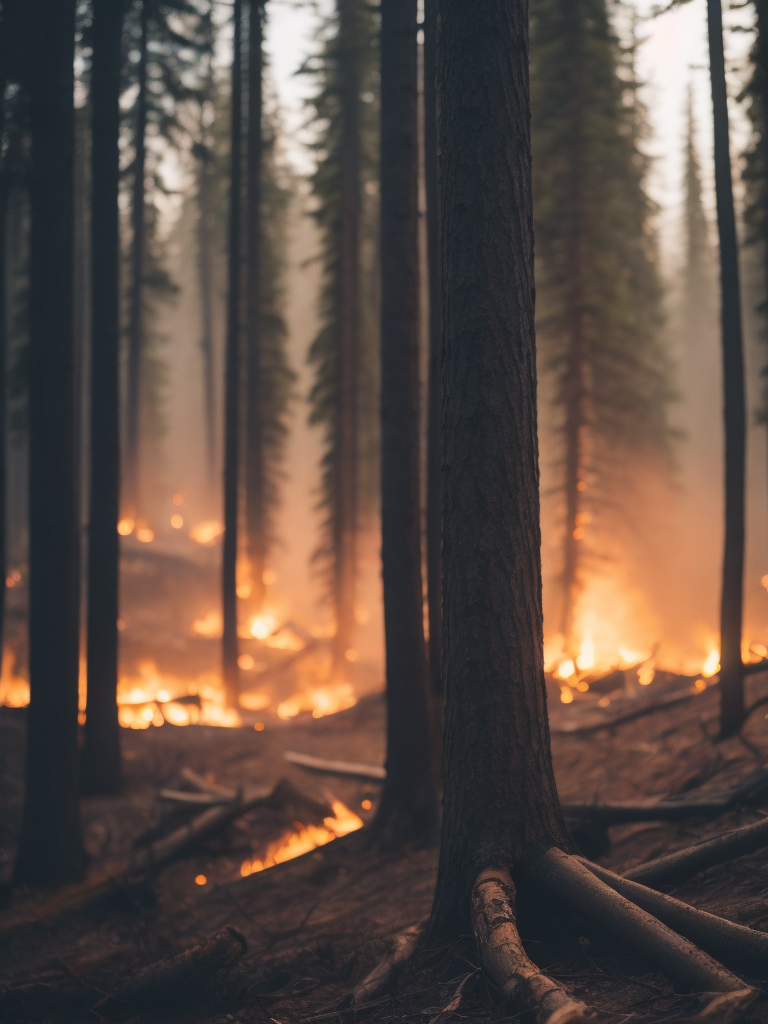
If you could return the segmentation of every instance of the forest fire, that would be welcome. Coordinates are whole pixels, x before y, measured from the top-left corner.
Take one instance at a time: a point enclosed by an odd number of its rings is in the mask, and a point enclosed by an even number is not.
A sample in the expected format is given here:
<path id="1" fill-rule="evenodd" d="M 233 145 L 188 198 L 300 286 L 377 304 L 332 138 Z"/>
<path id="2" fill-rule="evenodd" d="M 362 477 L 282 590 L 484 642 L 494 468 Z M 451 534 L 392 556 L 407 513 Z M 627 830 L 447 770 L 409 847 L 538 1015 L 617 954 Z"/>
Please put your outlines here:
<path id="1" fill-rule="evenodd" d="M 240 873 L 243 878 L 302 855 L 328 843 L 334 839 L 360 829 L 363 825 L 363 820 L 338 800 L 332 800 L 333 816 L 325 817 L 323 826 L 311 825 L 305 826 L 299 822 L 295 823 L 296 831 L 276 841 L 269 846 L 263 859 L 248 859 L 242 862 Z"/>

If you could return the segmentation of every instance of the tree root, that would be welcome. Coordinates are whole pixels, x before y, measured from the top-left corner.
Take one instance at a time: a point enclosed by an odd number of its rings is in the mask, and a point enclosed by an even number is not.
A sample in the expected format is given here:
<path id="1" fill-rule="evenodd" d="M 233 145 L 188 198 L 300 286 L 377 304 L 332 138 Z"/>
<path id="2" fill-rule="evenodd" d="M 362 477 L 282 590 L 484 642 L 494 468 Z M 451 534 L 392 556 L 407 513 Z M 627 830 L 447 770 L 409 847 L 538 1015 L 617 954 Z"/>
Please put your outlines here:
<path id="1" fill-rule="evenodd" d="M 720 962 L 757 978 L 768 978 L 768 934 L 735 923 L 695 908 L 685 903 L 616 874 L 608 869 L 578 857 L 580 862 L 609 887 L 683 936 L 696 944 Z"/>
<path id="2" fill-rule="evenodd" d="M 703 1013 L 715 1020 L 711 993 L 717 993 L 717 1021 L 726 1021 L 749 1005 L 758 995 L 757 990 L 749 986 L 706 953 L 653 916 L 625 898 L 596 876 L 576 858 L 552 847 L 546 853 L 521 865 L 521 876 L 536 883 L 546 894 L 599 928 L 606 935 L 641 957 L 655 964 L 676 983 L 691 992 L 704 994 L 708 1000 Z"/>
<path id="3" fill-rule="evenodd" d="M 519 999 L 535 1013 L 537 1024 L 580 1024 L 593 1016 L 585 1004 L 575 999 L 559 984 L 542 973 L 527 957 L 518 933 L 514 909 L 515 888 L 509 873 L 505 868 L 490 868 L 481 872 L 474 884 L 472 895 L 472 921 L 483 967 L 509 1000 Z"/>
<path id="4" fill-rule="evenodd" d="M 361 1004 L 373 998 L 382 991 L 390 979 L 397 966 L 405 962 L 414 951 L 423 931 L 424 923 L 422 922 L 397 932 L 393 938 L 393 946 L 391 954 L 381 961 L 377 965 L 354 989 L 350 999 L 346 1000 L 346 1004 L 352 1006 Z"/>
<path id="5" fill-rule="evenodd" d="M 626 873 L 625 878 L 653 887 L 687 878 L 701 871 L 768 846 L 768 817 L 756 823 L 685 849 L 651 860 Z"/>

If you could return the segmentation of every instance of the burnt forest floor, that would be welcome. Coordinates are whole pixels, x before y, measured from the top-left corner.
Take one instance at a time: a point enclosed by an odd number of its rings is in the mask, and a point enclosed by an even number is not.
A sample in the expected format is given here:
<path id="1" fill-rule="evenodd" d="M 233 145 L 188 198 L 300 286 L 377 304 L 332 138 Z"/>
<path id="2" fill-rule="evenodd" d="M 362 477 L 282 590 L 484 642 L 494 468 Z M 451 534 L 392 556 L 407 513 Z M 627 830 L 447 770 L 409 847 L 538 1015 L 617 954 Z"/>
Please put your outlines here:
<path id="1" fill-rule="evenodd" d="M 300 801 L 253 810 L 220 835 L 163 869 L 151 880 L 53 920 L 25 925 L 0 940 L 0 985 L 52 971 L 72 977 L 90 994 L 89 1007 L 141 966 L 184 950 L 229 924 L 245 936 L 249 950 L 229 978 L 202 979 L 193 993 L 176 993 L 172 1003 L 138 1011 L 107 1005 L 99 1010 L 36 1010 L 20 1020 L 78 1022 L 140 1021 L 149 1024 L 310 1024 L 343 1020 L 333 1009 L 387 950 L 392 934 L 427 917 L 437 868 L 437 849 L 376 850 L 363 830 L 272 869 L 240 878 L 240 866 L 246 858 L 263 856 L 268 844 L 314 819 Z M 340 800 L 367 821 L 375 813 L 379 784 L 311 774 L 284 761 L 283 751 L 290 749 L 323 757 L 381 764 L 384 750 L 384 705 L 380 697 L 369 697 L 345 712 L 319 719 L 269 720 L 263 731 L 195 726 L 122 730 L 126 795 L 116 799 L 88 798 L 82 804 L 90 874 L 128 853 L 134 839 L 160 821 L 159 788 L 177 785 L 184 766 L 232 788 L 274 783 L 284 776 L 309 797 Z M 677 706 L 586 736 L 553 734 L 554 767 L 564 802 L 633 799 L 687 791 L 723 791 L 768 761 L 768 724 L 764 708 L 751 715 L 740 737 L 716 742 L 717 691 L 712 690 Z M 605 941 L 589 940 L 555 917 L 540 934 L 521 921 L 531 957 L 612 1022 L 684 1020 L 694 1012 L 693 999 L 676 993 L 662 974 Z M 519 1020 L 486 986 L 470 942 L 448 949 L 424 951 L 398 978 L 394 994 L 356 1012 L 358 1021 L 431 1023 L 465 976 L 471 973 L 460 1010 L 446 1020 Z M 669 891 L 696 906 L 768 931 L 768 852 L 763 851 L 710 871 Z M 713 820 L 690 819 L 678 824 L 650 823 L 611 827 L 610 848 L 600 861 L 617 870 L 754 821 L 768 812 L 768 797 L 762 805 L 731 811 Z M 24 711 L 0 708 L 0 855 L 8 859 L 20 808 L 24 729 Z M 14 888 L 12 909 L 34 904 L 42 894 Z M 749 1019 L 768 1022 L 768 999 L 757 1002 Z M 750 680 L 752 692 L 765 689 L 766 675 Z"/>

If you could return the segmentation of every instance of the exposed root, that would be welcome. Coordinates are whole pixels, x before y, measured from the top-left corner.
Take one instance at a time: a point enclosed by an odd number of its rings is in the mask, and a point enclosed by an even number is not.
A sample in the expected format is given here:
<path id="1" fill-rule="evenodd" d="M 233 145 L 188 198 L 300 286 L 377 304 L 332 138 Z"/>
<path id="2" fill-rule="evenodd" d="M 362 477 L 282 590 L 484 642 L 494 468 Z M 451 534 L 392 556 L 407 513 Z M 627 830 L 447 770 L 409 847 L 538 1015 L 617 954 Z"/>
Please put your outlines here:
<path id="1" fill-rule="evenodd" d="M 383 990 L 389 981 L 396 967 L 406 961 L 414 951 L 423 930 L 423 921 L 395 934 L 392 941 L 393 947 L 390 955 L 378 963 L 376 967 L 354 988 L 351 997 L 350 1006 L 358 1005 L 372 999 Z"/>
<path id="2" fill-rule="evenodd" d="M 693 907 L 676 899 L 618 875 L 608 869 L 579 858 L 580 862 L 615 891 L 706 951 L 721 962 L 735 969 L 758 978 L 768 977 L 768 934 L 735 923 Z"/>
<path id="3" fill-rule="evenodd" d="M 628 872 L 625 877 L 652 887 L 690 877 L 698 872 L 768 846 L 768 817 L 756 823 L 674 853 L 654 859 Z"/>
<path id="4" fill-rule="evenodd" d="M 591 1018 L 592 1014 L 585 1004 L 573 998 L 562 986 L 542 973 L 526 954 L 518 933 L 514 909 L 515 889 L 509 872 L 503 868 L 489 868 L 480 873 L 474 885 L 472 895 L 472 913 L 473 927 L 484 968 L 509 1000 L 519 1000 L 528 1008 L 534 1010 L 537 1024 L 578 1024 Z"/>
<path id="5" fill-rule="evenodd" d="M 599 928 L 605 934 L 636 954 L 655 964 L 671 979 L 689 991 L 697 993 L 726 993 L 730 997 L 725 1000 L 718 999 L 717 1005 L 734 1013 L 743 1009 L 757 997 L 759 993 L 687 939 L 673 931 L 656 918 L 625 898 L 598 878 L 576 858 L 554 848 L 524 865 L 523 876 L 539 885 L 545 893 Z"/>

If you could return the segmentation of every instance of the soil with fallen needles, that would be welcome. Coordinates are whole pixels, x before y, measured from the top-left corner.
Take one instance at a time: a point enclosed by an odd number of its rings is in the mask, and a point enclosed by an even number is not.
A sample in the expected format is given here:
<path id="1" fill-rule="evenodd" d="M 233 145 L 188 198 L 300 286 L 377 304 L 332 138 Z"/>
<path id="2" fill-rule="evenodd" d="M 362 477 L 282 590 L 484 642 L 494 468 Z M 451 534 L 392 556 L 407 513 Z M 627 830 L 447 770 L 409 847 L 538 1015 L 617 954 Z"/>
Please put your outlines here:
<path id="1" fill-rule="evenodd" d="M 15 1017 L 30 1022 L 138 1021 L 189 1024 L 311 1024 L 352 1019 L 336 1009 L 352 988 L 387 952 L 392 935 L 428 916 L 436 873 L 436 849 L 377 850 L 364 829 L 268 870 L 241 878 L 242 862 L 263 857 L 269 844 L 305 825 L 322 823 L 298 802 L 256 809 L 148 880 L 55 920 L 23 926 L 0 941 L 0 985 L 40 976 L 65 977 L 83 990 L 77 1009 L 38 1006 Z M 316 801 L 338 799 L 367 822 L 375 812 L 379 785 L 353 779 L 313 774 L 284 761 L 283 752 L 290 749 L 322 757 L 381 764 L 384 750 L 384 708 L 382 698 L 369 696 L 347 711 L 320 719 L 266 720 L 264 731 L 196 726 L 124 730 L 125 795 L 116 799 L 90 798 L 83 800 L 83 820 L 91 875 L 127 854 L 136 838 L 164 824 L 158 789 L 179 786 L 184 766 L 234 789 L 274 783 L 283 776 Z M 728 789 L 768 760 L 768 722 L 763 708 L 751 715 L 740 737 L 716 742 L 717 691 L 712 689 L 687 702 L 591 735 L 552 735 L 558 789 L 564 802 L 637 799 L 690 791 L 698 796 Z M 698 1011 L 694 997 L 678 993 L 661 973 L 572 921 L 540 913 L 527 918 L 522 907 L 521 929 L 530 957 L 611 1022 L 686 1020 Z M 465 938 L 450 948 L 423 950 L 397 973 L 390 993 L 356 1010 L 355 1020 L 444 1024 L 453 1021 L 526 1020 L 500 1001 L 479 969 L 473 942 Z M 132 1008 L 108 1001 L 91 1010 L 138 968 L 192 946 L 229 924 L 247 939 L 248 951 L 231 972 L 203 977 L 193 991 L 177 993 L 170 1004 Z M 668 891 L 695 906 L 768 931 L 768 851 L 762 851 L 708 871 Z M 713 820 L 691 818 L 679 823 L 644 823 L 610 827 L 611 848 L 600 861 L 620 872 L 648 859 L 760 819 L 768 810 L 768 797 L 762 804 L 732 810 Z M 21 807 L 25 716 L 22 710 L 0 709 L 0 855 L 9 866 Z M 14 910 L 45 900 L 45 894 L 18 888 L 10 893 Z M 768 675 L 749 679 L 750 700 L 765 692 Z M 759 1000 L 747 1019 L 768 1022 L 768 1000 Z M 460 1007 L 444 1016 L 441 1012 L 465 978 Z"/>

